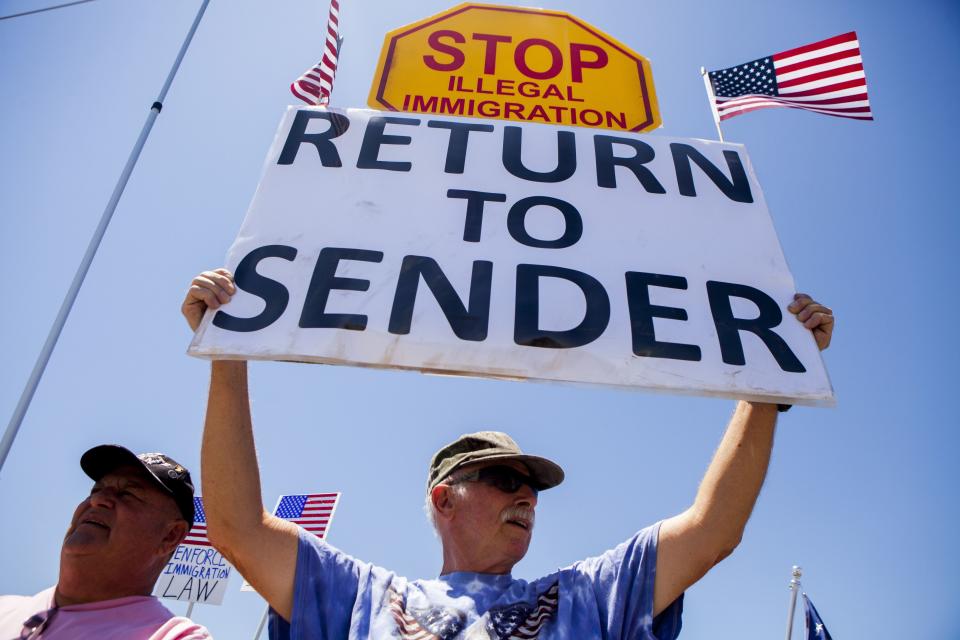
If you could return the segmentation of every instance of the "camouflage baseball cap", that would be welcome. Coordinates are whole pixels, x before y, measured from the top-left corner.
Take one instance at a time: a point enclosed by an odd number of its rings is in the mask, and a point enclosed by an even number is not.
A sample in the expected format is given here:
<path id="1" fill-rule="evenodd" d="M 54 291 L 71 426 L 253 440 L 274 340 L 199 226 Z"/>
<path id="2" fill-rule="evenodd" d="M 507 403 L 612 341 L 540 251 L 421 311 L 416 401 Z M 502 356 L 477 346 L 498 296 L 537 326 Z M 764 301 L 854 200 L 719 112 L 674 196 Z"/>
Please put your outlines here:
<path id="1" fill-rule="evenodd" d="M 482 431 L 463 435 L 453 442 L 440 449 L 432 458 L 428 473 L 427 489 L 431 490 L 460 467 L 474 463 L 513 460 L 523 463 L 528 469 L 531 477 L 537 484 L 540 491 L 560 485 L 564 478 L 564 472 L 560 466 L 546 458 L 524 454 L 514 440 L 505 433 L 494 431 Z"/>

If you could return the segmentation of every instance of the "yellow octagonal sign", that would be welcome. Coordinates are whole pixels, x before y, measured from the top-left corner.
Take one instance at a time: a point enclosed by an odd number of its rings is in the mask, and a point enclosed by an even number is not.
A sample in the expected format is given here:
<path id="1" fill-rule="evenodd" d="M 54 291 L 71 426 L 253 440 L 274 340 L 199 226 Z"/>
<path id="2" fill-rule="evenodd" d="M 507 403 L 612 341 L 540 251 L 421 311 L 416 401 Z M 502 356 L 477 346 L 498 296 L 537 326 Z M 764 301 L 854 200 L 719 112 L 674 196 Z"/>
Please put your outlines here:
<path id="1" fill-rule="evenodd" d="M 387 33 L 367 104 L 378 109 L 583 126 L 640 132 L 658 128 L 661 122 L 649 61 L 613 38 L 570 14 L 549 10 L 467 3 Z"/>

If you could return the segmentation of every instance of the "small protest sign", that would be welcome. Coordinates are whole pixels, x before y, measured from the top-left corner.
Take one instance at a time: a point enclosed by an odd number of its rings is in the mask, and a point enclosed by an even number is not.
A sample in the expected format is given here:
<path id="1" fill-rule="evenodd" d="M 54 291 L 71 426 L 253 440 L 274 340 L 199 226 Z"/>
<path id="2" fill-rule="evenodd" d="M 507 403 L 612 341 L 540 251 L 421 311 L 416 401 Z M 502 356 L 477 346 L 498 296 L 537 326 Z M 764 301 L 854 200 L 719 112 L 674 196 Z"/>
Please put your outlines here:
<path id="1" fill-rule="evenodd" d="M 207 536 L 205 512 L 201 496 L 194 496 L 195 522 L 182 543 L 177 548 L 161 574 L 154 588 L 154 595 L 161 598 L 205 604 L 221 605 L 233 568 L 220 552 L 212 547 Z"/>
<path id="2" fill-rule="evenodd" d="M 743 145 L 577 128 L 365 111 L 291 107 L 282 121 L 251 207 L 227 259 L 240 291 L 229 305 L 205 317 L 188 351 L 194 356 L 270 359 L 382 367 L 501 378 L 568 381 L 801 404 L 832 404 L 832 389 L 812 335 L 785 310 L 796 290 L 749 158 Z"/>
<path id="3" fill-rule="evenodd" d="M 214 547 L 190 545 L 178 545 L 171 559 L 160 576 L 154 589 L 154 595 L 161 598 L 215 605 L 221 605 L 233 568 L 231 564 Z"/>
<path id="4" fill-rule="evenodd" d="M 593 127 L 631 131 L 649 131 L 662 125 L 649 61 L 609 35 L 568 13 L 535 8 L 466 3 L 387 33 L 368 99 L 369 106 L 379 109 Z"/>

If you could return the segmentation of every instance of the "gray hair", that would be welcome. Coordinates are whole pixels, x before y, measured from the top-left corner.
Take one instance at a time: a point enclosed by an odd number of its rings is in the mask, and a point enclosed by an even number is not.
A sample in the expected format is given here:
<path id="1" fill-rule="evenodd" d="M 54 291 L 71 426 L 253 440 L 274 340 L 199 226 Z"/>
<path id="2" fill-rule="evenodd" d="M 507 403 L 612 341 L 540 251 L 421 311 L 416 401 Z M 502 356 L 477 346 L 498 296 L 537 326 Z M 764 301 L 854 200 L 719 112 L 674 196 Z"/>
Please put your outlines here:
<path id="1" fill-rule="evenodd" d="M 432 501 L 432 490 L 428 489 L 425 496 L 424 509 L 425 514 L 433 529 L 435 535 L 439 537 L 439 532 L 437 528 L 436 511 Z M 453 493 L 454 492 L 458 497 L 462 497 L 467 490 L 461 483 L 462 476 L 471 474 L 454 473 L 437 484 L 447 484 Z"/>

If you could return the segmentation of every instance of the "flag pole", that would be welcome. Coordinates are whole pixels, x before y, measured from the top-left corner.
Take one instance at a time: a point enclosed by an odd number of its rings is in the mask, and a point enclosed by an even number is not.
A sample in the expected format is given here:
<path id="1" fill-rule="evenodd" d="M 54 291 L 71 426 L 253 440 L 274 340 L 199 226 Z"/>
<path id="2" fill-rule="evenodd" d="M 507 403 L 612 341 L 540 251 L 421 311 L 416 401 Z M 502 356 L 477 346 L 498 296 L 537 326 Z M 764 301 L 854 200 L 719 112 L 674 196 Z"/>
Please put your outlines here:
<path id="1" fill-rule="evenodd" d="M 269 603 L 265 608 L 255 633 L 252 640 L 257 640 L 261 635 L 263 629 L 268 617 L 269 609 Z"/>
<path id="2" fill-rule="evenodd" d="M 792 568 L 792 578 L 788 587 L 791 592 L 790 603 L 788 611 L 786 634 L 786 640 L 791 640 L 795 610 L 796 606 L 797 594 L 801 587 L 800 579 L 802 575 L 802 571 L 801 567 L 794 565 Z"/>
<path id="3" fill-rule="evenodd" d="M 1 471 L 53 351 L 95 255 L 101 243 L 114 212 L 157 116 L 161 112 L 163 102 L 210 0 L 203 1 L 156 100 L 151 107 L 144 125 L 91 239 L 46 340 L 18 402 L 17 406 L 0 442 L 0 467 Z"/>
<path id="4" fill-rule="evenodd" d="M 185 617 L 189 619 L 191 616 L 194 606 L 195 602 L 191 600 L 189 602 L 187 610 L 185 614 Z"/>
<path id="5" fill-rule="evenodd" d="M 94 0 L 78 0 L 58 5 L 12 14 L 0 17 L 0 20 L 4 20 L 11 19 L 53 10 L 70 7 L 76 5 L 92 2 Z"/>
<path id="6" fill-rule="evenodd" d="M 716 105 L 715 97 L 712 86 L 710 82 L 708 74 L 705 67 L 701 67 L 700 72 L 703 79 L 709 102 L 713 118 L 717 129 L 719 140 L 720 142 L 724 142 L 724 140 L 721 128 L 719 114 Z"/>

